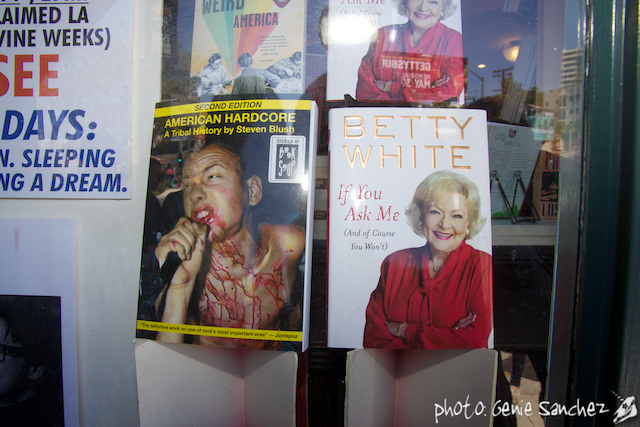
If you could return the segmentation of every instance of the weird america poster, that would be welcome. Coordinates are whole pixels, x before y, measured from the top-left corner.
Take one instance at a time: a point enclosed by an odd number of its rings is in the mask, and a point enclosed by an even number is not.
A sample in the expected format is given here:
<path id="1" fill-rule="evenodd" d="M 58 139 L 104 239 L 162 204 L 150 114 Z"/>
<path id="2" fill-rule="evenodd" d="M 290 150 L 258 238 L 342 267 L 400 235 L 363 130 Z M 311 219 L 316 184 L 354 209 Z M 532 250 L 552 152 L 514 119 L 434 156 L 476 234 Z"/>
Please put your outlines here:
<path id="1" fill-rule="evenodd" d="M 196 3 L 194 13 L 189 95 L 200 97 L 200 102 L 209 102 L 215 95 L 270 93 L 303 93 L 304 60 L 305 6 L 303 0 L 241 0 L 227 1 L 206 0 Z"/>

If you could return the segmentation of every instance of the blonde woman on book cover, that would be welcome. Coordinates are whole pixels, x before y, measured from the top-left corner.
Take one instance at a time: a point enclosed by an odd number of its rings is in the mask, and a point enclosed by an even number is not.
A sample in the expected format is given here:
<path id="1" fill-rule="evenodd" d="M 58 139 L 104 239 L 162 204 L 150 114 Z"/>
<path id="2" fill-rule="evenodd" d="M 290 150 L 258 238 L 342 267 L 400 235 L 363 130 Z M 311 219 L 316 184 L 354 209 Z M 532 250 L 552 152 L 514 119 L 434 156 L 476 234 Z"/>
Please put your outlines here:
<path id="1" fill-rule="evenodd" d="M 375 100 L 381 101 L 440 102 L 448 100 L 457 100 L 464 86 L 464 76 L 462 36 L 459 32 L 446 26 L 440 21 L 452 16 L 457 6 L 452 0 L 391 0 L 399 14 L 408 18 L 407 23 L 382 27 L 373 35 L 371 44 L 359 67 L 355 98 L 360 101 Z"/>
<path id="2" fill-rule="evenodd" d="M 492 294 L 492 260 L 490 255 L 468 245 L 465 241 L 479 234 L 487 219 L 480 216 L 480 195 L 477 185 L 464 176 L 450 171 L 439 171 L 430 175 L 418 185 L 413 198 L 406 210 L 407 220 L 415 233 L 426 238 L 426 244 L 421 247 L 404 249 L 391 254 L 383 262 L 378 286 L 372 294 L 366 312 L 364 348 L 414 349 L 486 348 L 493 323 Z"/>

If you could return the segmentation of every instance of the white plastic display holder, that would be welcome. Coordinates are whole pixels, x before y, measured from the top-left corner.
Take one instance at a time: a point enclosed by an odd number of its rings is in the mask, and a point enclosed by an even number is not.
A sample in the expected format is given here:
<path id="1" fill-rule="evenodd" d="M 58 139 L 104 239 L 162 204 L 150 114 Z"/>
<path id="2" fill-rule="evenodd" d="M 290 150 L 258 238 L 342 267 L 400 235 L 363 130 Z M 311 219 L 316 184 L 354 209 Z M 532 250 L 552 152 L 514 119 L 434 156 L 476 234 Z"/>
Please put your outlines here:
<path id="1" fill-rule="evenodd" d="M 195 345 L 173 344 L 140 339 L 134 341 L 140 422 L 140 427 L 217 426 L 296 426 L 296 387 L 298 355 L 294 352 L 222 349 Z"/>
<path id="2" fill-rule="evenodd" d="M 345 416 L 345 426 L 391 427 L 432 426 L 444 427 L 477 426 L 490 427 L 493 421 L 492 412 L 495 396 L 498 352 L 491 350 L 411 350 L 405 351 L 361 349 L 349 352 L 347 362 Z M 440 413 L 436 422 L 436 411 Z"/>

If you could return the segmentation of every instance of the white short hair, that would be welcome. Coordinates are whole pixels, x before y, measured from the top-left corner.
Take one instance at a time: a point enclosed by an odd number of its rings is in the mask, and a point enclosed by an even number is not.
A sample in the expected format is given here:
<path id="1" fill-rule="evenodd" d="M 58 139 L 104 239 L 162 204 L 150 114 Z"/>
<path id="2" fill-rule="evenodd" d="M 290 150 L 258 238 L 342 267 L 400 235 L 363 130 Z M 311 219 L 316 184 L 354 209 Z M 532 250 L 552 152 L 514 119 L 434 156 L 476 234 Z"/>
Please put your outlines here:
<path id="1" fill-rule="evenodd" d="M 469 232 L 464 240 L 474 238 L 482 229 L 486 222 L 486 218 L 481 216 L 480 212 L 481 206 L 481 199 L 479 190 L 476 184 L 464 175 L 445 170 L 432 173 L 418 185 L 415 192 L 412 200 L 405 210 L 408 223 L 417 235 L 423 237 L 424 235 L 422 228 L 423 208 L 428 207 L 439 197 L 448 194 L 459 193 L 466 197 L 469 210 L 468 214 L 469 222 Z"/>
<path id="2" fill-rule="evenodd" d="M 442 0 L 442 15 L 440 18 L 440 20 L 446 19 L 453 15 L 453 14 L 457 8 L 457 4 L 454 3 L 454 0 Z M 399 14 L 406 17 L 405 8 L 405 0 L 392 0 L 392 2 Z"/>

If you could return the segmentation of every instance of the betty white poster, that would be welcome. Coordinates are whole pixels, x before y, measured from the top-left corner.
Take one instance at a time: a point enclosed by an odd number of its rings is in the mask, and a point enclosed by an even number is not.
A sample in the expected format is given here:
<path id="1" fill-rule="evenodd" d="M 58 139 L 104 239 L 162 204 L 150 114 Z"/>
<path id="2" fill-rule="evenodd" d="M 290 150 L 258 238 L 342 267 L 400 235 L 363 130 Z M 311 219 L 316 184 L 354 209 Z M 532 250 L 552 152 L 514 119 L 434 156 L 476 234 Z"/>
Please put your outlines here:
<path id="1" fill-rule="evenodd" d="M 89 0 L 80 2 L 17 0 L 0 3 L 0 119 L 0 198 L 130 199 L 131 73 L 133 3 L 127 0 Z"/>
<path id="2" fill-rule="evenodd" d="M 342 100 L 346 94 L 359 101 L 388 102 L 436 103 L 447 101 L 464 103 L 464 73 L 460 0 L 377 0 L 361 1 L 329 0 L 329 34 L 327 68 L 327 100 Z"/>

